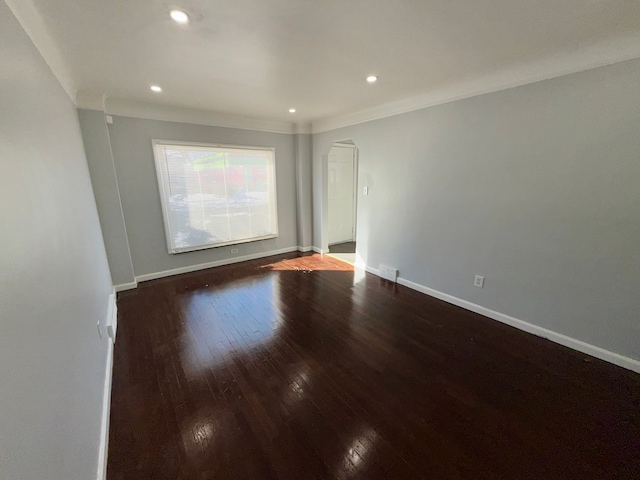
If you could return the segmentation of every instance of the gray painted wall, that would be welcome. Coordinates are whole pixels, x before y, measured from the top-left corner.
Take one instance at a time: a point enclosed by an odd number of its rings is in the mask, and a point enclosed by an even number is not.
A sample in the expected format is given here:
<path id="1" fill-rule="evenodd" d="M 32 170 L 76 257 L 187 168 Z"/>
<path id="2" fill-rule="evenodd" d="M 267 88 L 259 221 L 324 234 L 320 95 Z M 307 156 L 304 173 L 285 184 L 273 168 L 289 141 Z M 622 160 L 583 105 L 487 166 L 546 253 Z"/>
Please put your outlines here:
<path id="1" fill-rule="evenodd" d="M 314 161 L 314 246 L 326 248 L 326 157 L 334 141 L 352 138 L 359 149 L 358 256 L 374 269 L 383 263 L 397 267 L 405 279 L 635 359 L 640 359 L 640 88 L 640 61 L 636 60 L 314 135 L 313 141 Z M 475 273 L 486 277 L 484 289 L 472 287 Z M 361 195 L 364 185 L 369 186 L 369 196 Z"/>
<path id="2" fill-rule="evenodd" d="M 109 128 L 111 143 L 135 276 L 144 275 L 247 255 L 262 253 L 297 246 L 296 207 L 296 172 L 294 135 L 280 134 L 237 129 L 114 116 L 114 122 Z M 174 255 L 167 253 L 166 239 L 152 147 L 152 139 L 274 147 L 276 154 L 276 170 L 278 199 L 279 238 L 237 245 L 240 252 L 232 257 L 229 246 Z"/>
<path id="3" fill-rule="evenodd" d="M 130 283 L 135 281 L 124 218 L 122 210 L 120 196 L 111 149 L 109 134 L 104 113 L 98 111 L 78 109 L 78 113 L 85 149 L 102 229 L 113 283 L 119 285 Z"/>
<path id="4" fill-rule="evenodd" d="M 108 339 L 99 340 L 95 322 L 101 321 L 103 332 L 112 285 L 75 108 L 30 40 L 4 2 L 0 2 L 0 148 L 2 183 L 0 190 L 0 214 L 3 244 L 0 253 L 0 475 L 2 479 L 59 480 L 96 478 Z"/>
<path id="5" fill-rule="evenodd" d="M 312 207 L 312 135 L 308 134 L 295 134 L 296 161 L 296 168 L 297 224 L 298 245 L 302 247 L 308 247 L 312 246 L 312 222 L 313 218 Z"/>

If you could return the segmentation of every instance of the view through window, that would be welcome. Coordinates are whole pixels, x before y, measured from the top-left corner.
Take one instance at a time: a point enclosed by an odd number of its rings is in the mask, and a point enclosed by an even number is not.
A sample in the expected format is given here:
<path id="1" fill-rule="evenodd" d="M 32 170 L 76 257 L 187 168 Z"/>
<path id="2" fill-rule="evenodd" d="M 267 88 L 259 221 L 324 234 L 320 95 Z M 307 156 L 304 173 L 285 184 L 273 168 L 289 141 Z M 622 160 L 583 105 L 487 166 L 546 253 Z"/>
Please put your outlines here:
<path id="1" fill-rule="evenodd" d="M 168 143 L 155 140 L 154 152 L 163 209 L 169 253 L 178 253 L 275 237 L 278 233 L 274 150 L 270 148 L 237 147 L 216 145 Z"/>

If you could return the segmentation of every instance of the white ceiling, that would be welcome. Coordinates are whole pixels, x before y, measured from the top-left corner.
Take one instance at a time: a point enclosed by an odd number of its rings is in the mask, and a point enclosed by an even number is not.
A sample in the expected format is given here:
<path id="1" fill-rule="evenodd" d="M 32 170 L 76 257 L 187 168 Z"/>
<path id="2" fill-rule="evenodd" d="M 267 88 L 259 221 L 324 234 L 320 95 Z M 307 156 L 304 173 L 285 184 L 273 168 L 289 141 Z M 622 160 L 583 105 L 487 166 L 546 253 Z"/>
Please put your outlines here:
<path id="1" fill-rule="evenodd" d="M 486 89 L 501 76 L 517 83 L 640 56 L 640 1 L 626 0 L 32 0 L 34 9 L 27 11 L 24 0 L 7 0 L 31 36 L 39 25 L 53 45 L 47 46 L 62 58 L 53 59 L 74 89 L 94 95 L 179 106 L 296 123 L 324 121 L 416 97 L 426 98 L 433 92 L 448 92 L 453 96 Z M 188 12 L 193 22 L 183 28 L 170 19 L 167 12 L 176 6 Z M 379 82 L 370 86 L 364 79 L 371 74 L 379 75 Z M 163 93 L 154 95 L 149 89 L 150 84 L 162 85 Z M 298 109 L 296 114 L 287 113 L 290 106 Z"/>

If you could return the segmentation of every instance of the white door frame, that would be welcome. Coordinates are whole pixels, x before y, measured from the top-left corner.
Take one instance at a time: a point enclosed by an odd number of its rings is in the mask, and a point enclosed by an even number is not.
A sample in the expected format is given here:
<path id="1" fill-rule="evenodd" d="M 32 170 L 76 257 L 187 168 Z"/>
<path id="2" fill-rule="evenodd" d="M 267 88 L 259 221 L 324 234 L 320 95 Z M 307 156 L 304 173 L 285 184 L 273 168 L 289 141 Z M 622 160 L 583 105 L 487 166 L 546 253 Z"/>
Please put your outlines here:
<path id="1" fill-rule="evenodd" d="M 345 148 L 349 148 L 353 150 L 353 185 L 352 189 L 353 197 L 353 220 L 351 241 L 356 241 L 357 231 L 357 210 L 358 188 L 358 169 L 359 165 L 358 160 L 359 155 L 357 146 L 352 143 L 343 143 L 339 141 L 333 143 L 331 149 L 335 146 Z M 345 243 L 342 241 L 338 242 L 327 244 L 330 246 L 334 244 Z"/>

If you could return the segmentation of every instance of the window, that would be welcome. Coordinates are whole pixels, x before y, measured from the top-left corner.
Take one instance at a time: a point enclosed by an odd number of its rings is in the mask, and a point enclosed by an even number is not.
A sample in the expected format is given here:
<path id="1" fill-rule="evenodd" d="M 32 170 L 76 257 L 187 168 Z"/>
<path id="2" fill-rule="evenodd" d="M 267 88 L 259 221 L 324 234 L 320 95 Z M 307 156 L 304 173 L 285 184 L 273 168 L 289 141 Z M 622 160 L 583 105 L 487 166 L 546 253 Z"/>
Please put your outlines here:
<path id="1" fill-rule="evenodd" d="M 179 253 L 276 237 L 278 233 L 274 148 L 224 146 L 220 145 L 192 144 L 154 140 L 153 146 L 165 224 L 165 229 L 169 253 Z"/>

